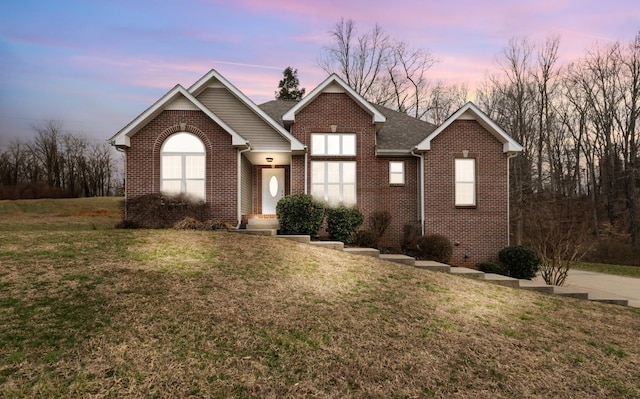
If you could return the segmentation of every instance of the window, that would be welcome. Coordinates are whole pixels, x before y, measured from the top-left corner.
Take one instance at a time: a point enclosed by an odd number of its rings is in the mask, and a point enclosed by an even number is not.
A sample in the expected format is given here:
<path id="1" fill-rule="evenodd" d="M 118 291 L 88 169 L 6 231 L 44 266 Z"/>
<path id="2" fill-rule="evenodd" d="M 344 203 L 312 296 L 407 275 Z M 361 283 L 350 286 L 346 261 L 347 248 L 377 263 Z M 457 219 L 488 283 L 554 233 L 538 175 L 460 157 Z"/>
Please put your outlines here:
<path id="1" fill-rule="evenodd" d="M 389 161 L 389 183 L 393 185 L 402 185 L 405 183 L 404 170 L 404 161 Z"/>
<path id="2" fill-rule="evenodd" d="M 471 158 L 466 158 L 462 159 L 455 159 L 455 206 L 476 206 L 475 174 L 475 159 Z"/>
<path id="3" fill-rule="evenodd" d="M 205 199 L 205 147 L 201 140 L 193 134 L 181 132 L 171 135 L 163 144 L 161 151 L 161 191 L 168 193 L 183 193 L 188 194 L 203 200 Z"/>
<path id="4" fill-rule="evenodd" d="M 340 156 L 356 156 L 356 138 L 355 134 L 315 134 L 311 134 L 311 155 Z"/>
<path id="5" fill-rule="evenodd" d="M 315 161 L 311 163 L 311 194 L 318 199 L 324 200 L 330 204 L 336 204 L 341 203 L 347 205 L 352 205 L 356 203 L 356 162 L 331 162 Z"/>

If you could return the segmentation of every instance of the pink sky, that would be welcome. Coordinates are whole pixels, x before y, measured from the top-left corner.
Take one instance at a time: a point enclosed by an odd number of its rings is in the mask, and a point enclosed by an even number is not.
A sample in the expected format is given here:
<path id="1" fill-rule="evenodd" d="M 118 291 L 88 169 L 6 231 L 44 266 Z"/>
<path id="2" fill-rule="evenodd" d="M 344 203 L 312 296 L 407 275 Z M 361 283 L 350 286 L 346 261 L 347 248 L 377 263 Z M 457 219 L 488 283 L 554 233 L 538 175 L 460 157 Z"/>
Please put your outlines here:
<path id="1" fill-rule="evenodd" d="M 412 47 L 429 49 L 439 61 L 429 72 L 432 79 L 477 86 L 498 69 L 495 59 L 513 36 L 526 36 L 537 43 L 552 35 L 560 35 L 560 63 L 575 61 L 597 42 L 630 41 L 640 29 L 640 7 L 635 0 L 585 1 L 574 0 L 536 1 L 480 1 L 451 0 L 446 2 L 421 0 L 379 1 L 346 1 L 238 0 L 138 1 L 120 0 L 88 2 L 81 0 L 61 0 L 54 2 L 24 0 L 0 3 L 0 121 L 0 147 L 15 138 L 31 138 L 33 126 L 52 119 L 61 120 L 69 131 L 85 134 L 94 140 L 106 140 L 176 84 L 188 87 L 211 68 L 215 68 L 258 104 L 272 99 L 283 70 L 287 66 L 297 67 L 302 86 L 310 90 L 327 76 L 316 65 L 323 46 L 329 43 L 328 31 L 341 17 L 354 19 L 360 31 L 368 31 L 377 22 L 393 38 L 408 42 Z"/>

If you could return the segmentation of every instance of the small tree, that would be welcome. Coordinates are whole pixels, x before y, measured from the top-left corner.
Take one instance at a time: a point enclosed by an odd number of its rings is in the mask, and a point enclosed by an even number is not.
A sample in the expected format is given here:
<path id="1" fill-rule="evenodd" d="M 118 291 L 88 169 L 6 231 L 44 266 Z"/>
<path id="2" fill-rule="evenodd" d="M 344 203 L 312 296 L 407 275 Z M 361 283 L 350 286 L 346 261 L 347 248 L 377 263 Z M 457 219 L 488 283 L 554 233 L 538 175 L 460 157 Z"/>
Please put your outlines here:
<path id="1" fill-rule="evenodd" d="M 565 283 L 570 268 L 571 262 L 581 259 L 590 249 L 593 241 L 589 219 L 591 205 L 587 199 L 581 200 L 541 200 L 537 201 L 536 207 L 530 210 L 526 215 L 527 229 L 526 238 L 529 244 L 541 258 L 540 273 L 547 284 L 560 286 Z"/>
<path id="2" fill-rule="evenodd" d="M 278 85 L 279 91 L 275 92 L 275 98 L 278 100 L 284 100 L 299 101 L 304 96 L 305 92 L 305 88 L 299 88 L 299 80 L 297 74 L 298 70 L 288 67 L 283 71 L 284 78 L 280 81 Z"/>

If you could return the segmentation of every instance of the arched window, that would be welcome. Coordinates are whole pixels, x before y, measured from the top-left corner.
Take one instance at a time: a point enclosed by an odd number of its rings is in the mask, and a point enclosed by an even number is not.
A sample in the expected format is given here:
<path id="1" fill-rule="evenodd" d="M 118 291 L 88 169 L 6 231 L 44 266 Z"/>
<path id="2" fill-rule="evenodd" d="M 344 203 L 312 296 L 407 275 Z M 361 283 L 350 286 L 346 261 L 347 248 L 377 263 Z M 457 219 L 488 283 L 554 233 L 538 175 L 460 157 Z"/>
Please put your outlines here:
<path id="1" fill-rule="evenodd" d="M 200 199 L 205 200 L 205 147 L 203 143 L 199 138 L 192 134 L 184 132 L 172 134 L 163 144 L 161 150 L 161 191 L 167 193 L 184 193 Z"/>

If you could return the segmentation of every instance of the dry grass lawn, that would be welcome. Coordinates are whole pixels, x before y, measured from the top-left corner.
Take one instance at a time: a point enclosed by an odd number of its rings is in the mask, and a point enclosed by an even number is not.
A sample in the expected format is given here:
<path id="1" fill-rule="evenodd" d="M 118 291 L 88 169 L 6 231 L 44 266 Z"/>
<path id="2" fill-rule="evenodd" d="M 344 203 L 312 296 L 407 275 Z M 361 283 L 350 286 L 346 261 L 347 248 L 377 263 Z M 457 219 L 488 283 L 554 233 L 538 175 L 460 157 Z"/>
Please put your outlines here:
<path id="1" fill-rule="evenodd" d="M 318 248 L 281 239 L 241 235 L 232 233 L 165 230 L 118 230 L 111 228 L 118 220 L 116 199 L 98 200 L 92 206 L 90 200 L 62 200 L 48 204 L 0 201 L 0 397 L 15 398 L 51 397 L 74 398 L 280 398 L 284 397 L 349 398 L 636 398 L 640 396 L 640 312 L 635 309 L 548 296 Z"/>

